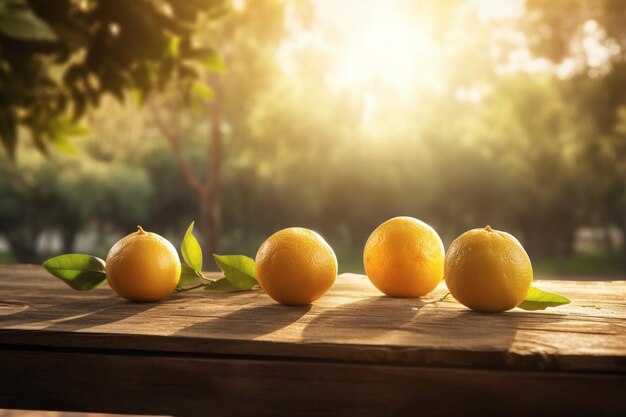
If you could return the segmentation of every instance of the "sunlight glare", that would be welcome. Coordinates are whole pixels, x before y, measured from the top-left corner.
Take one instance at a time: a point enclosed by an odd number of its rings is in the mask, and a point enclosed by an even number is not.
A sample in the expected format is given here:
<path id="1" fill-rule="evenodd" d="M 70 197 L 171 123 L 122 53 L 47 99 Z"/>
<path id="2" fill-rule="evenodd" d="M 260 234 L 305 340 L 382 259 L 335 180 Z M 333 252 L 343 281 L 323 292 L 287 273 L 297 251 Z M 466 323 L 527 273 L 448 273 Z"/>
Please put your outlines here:
<path id="1" fill-rule="evenodd" d="M 520 16 L 524 10 L 524 0 L 470 0 L 469 2 L 476 11 L 481 20 L 487 20 L 510 19 Z"/>
<path id="2" fill-rule="evenodd" d="M 380 111 L 390 105 L 403 106 L 415 102 L 415 98 L 427 92 L 438 95 L 445 94 L 449 89 L 450 56 L 456 54 L 455 36 L 474 36 L 470 33 L 455 34 L 456 27 L 452 21 L 446 26 L 442 37 L 440 13 L 446 7 L 436 3 L 422 3 L 409 0 L 311 0 L 315 7 L 315 19 L 311 26 L 303 26 L 294 16 L 293 10 L 287 9 L 286 27 L 289 34 L 277 54 L 277 59 L 286 74 L 296 74 L 296 69 L 307 60 L 302 58 L 317 53 L 328 58 L 324 65 L 324 80 L 333 92 L 347 92 L 355 94 L 362 104 L 362 124 L 369 125 L 374 123 Z M 470 0 L 460 13 L 476 13 L 480 20 L 511 19 L 524 11 L 523 0 L 512 0 L 505 2 L 494 0 Z M 500 69 L 518 71 L 522 69 L 532 72 L 542 71 L 545 66 L 542 62 L 534 62 L 529 56 L 520 54 L 512 57 L 514 62 Z M 456 100 L 477 103 L 486 92 L 476 86 L 467 85 L 465 89 L 456 92 Z M 511 31 L 510 36 L 518 33 Z"/>
<path id="3" fill-rule="evenodd" d="M 419 23 L 409 1 L 389 3 L 388 1 L 367 1 L 367 7 L 363 4 L 356 9 L 353 2 L 339 1 L 331 2 L 317 1 L 320 17 L 328 22 L 337 32 L 337 43 L 332 47 L 333 59 L 333 68 L 329 75 L 331 85 L 342 87 L 362 87 L 368 85 L 376 85 L 382 87 L 389 87 L 400 93 L 408 91 L 412 85 L 429 80 L 432 67 L 430 63 L 437 57 L 437 46 L 427 32 Z"/>
<path id="4" fill-rule="evenodd" d="M 233 0 L 232 5 L 233 9 L 237 11 L 242 11 L 246 6 L 246 0 Z"/>

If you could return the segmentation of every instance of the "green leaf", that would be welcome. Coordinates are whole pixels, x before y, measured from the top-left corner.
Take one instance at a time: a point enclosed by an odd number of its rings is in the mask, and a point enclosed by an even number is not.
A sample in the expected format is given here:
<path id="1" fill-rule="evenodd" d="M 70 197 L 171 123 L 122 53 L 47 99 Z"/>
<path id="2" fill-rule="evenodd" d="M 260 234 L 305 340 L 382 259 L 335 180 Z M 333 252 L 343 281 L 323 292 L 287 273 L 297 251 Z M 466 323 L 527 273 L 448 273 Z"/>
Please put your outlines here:
<path id="1" fill-rule="evenodd" d="M 209 101 L 213 99 L 214 97 L 214 91 L 208 86 L 198 81 L 197 81 L 193 84 L 192 88 L 192 92 L 199 97 L 205 100 Z"/>
<path id="2" fill-rule="evenodd" d="M 60 133 L 70 136 L 82 136 L 86 135 L 90 132 L 88 128 L 84 125 L 73 122 L 69 117 L 61 117 L 57 122 L 52 125 L 53 129 Z"/>
<path id="3" fill-rule="evenodd" d="M 70 141 L 67 137 L 59 134 L 55 134 L 55 135 L 51 137 L 51 141 L 54 147 L 60 152 L 67 155 L 77 155 L 78 151 L 75 147 Z"/>
<path id="4" fill-rule="evenodd" d="M 47 24 L 33 13 L 25 0 L 6 0 L 0 2 L 0 31 L 10 37 L 24 40 L 43 41 L 55 41 L 57 37 Z"/>
<path id="5" fill-rule="evenodd" d="M 216 51 L 210 50 L 201 56 L 197 56 L 196 59 L 206 70 L 217 73 L 223 73 L 227 71 L 227 68 L 220 55 Z"/>
<path id="6" fill-rule="evenodd" d="M 73 122 L 69 117 L 63 116 L 51 122 L 49 128 L 50 140 L 53 145 L 59 152 L 71 155 L 75 155 L 79 153 L 78 151 L 69 139 L 70 136 L 79 136 L 88 134 L 89 130 L 83 125 Z"/>
<path id="7" fill-rule="evenodd" d="M 179 55 L 181 38 L 178 36 L 172 36 L 169 41 L 169 43 L 168 48 L 170 53 L 173 57 L 177 57 Z"/>
<path id="8" fill-rule="evenodd" d="M 245 289 L 240 288 L 232 284 L 226 277 L 207 283 L 204 288 L 205 290 L 212 291 L 230 292 L 239 291 L 244 291 Z"/>
<path id="9" fill-rule="evenodd" d="M 132 91 L 131 95 L 137 107 L 141 107 L 143 105 L 144 101 L 144 95 L 142 91 L 138 89 L 136 89 Z"/>
<path id="10" fill-rule="evenodd" d="M 554 307 L 570 303 L 571 301 L 566 297 L 557 294 L 546 292 L 535 287 L 531 287 L 525 299 L 518 307 L 522 309 L 532 311 L 539 310 L 543 310 L 549 307 Z"/>
<path id="11" fill-rule="evenodd" d="M 233 285 L 241 289 L 250 289 L 258 285 L 255 269 L 254 260 L 246 256 L 240 255 L 222 255 L 212 254 L 218 266 L 225 275 L 225 278 Z"/>
<path id="12" fill-rule="evenodd" d="M 204 279 L 204 277 L 188 265 L 182 264 L 181 267 L 181 273 L 179 281 L 176 288 L 178 289 L 186 287 L 192 285 L 197 284 L 199 281 Z"/>
<path id="13" fill-rule="evenodd" d="M 192 268 L 197 272 L 201 274 L 202 272 L 203 256 L 202 251 L 200 245 L 197 240 L 192 233 L 195 222 L 192 222 L 188 228 L 186 232 L 182 242 L 181 249 L 182 255 L 185 263 Z"/>
<path id="14" fill-rule="evenodd" d="M 74 289 L 80 291 L 90 290 L 103 284 L 106 279 L 104 260 L 90 255 L 82 254 L 65 254 L 48 259 L 43 263 L 43 267 L 50 273 L 61 280 Z"/>

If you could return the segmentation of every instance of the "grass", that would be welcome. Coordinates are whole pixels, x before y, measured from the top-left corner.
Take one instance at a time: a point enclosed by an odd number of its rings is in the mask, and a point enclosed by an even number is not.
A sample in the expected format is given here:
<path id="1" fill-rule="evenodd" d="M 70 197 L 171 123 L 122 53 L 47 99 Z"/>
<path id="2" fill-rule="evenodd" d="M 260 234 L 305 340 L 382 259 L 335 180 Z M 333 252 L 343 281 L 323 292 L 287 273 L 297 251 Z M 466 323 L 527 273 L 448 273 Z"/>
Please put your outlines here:
<path id="1" fill-rule="evenodd" d="M 3 263 L 15 263 L 16 261 L 13 255 L 9 252 L 0 252 L 0 264 Z"/>
<path id="2" fill-rule="evenodd" d="M 621 272 L 610 258 L 604 254 L 595 252 L 580 252 L 571 257 L 563 259 L 544 259 L 533 262 L 534 272 L 538 275 L 559 275 L 570 276 L 574 278 L 582 276 L 591 277 L 596 276 L 600 277 L 610 275 L 615 275 Z"/>

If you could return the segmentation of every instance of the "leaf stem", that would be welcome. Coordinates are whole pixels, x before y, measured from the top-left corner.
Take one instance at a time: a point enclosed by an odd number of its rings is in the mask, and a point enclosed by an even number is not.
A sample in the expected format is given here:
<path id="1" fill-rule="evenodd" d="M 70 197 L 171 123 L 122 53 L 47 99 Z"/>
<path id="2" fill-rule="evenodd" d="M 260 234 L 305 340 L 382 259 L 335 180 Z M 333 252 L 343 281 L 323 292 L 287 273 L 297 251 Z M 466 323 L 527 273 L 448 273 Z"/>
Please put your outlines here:
<path id="1" fill-rule="evenodd" d="M 203 287 L 204 287 L 210 284 L 203 283 L 195 286 L 183 288 L 177 289 L 174 291 L 177 293 L 192 290 Z"/>

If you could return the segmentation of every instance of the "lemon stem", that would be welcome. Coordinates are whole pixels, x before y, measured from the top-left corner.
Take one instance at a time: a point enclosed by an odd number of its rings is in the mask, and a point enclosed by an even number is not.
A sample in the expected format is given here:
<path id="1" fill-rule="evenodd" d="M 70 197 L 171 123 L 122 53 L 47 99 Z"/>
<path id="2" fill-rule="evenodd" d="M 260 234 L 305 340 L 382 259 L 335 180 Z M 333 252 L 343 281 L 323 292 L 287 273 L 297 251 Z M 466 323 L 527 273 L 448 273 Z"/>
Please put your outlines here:
<path id="1" fill-rule="evenodd" d="M 137 233 L 142 234 L 146 233 L 145 232 L 143 228 L 141 227 L 143 226 L 137 225 L 138 231 Z"/>
<path id="2" fill-rule="evenodd" d="M 492 232 L 492 229 L 490 225 L 488 225 L 483 229 L 486 230 L 488 232 Z"/>

